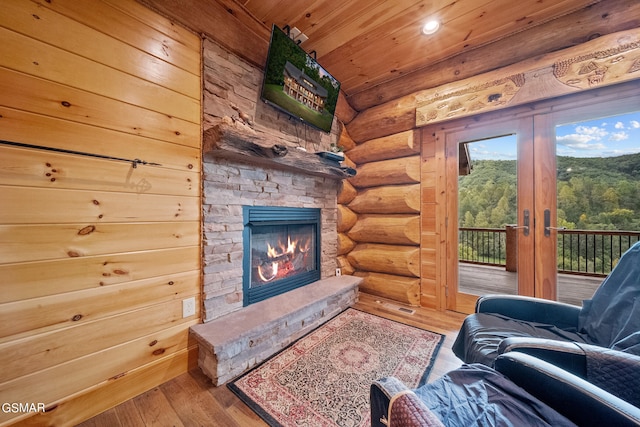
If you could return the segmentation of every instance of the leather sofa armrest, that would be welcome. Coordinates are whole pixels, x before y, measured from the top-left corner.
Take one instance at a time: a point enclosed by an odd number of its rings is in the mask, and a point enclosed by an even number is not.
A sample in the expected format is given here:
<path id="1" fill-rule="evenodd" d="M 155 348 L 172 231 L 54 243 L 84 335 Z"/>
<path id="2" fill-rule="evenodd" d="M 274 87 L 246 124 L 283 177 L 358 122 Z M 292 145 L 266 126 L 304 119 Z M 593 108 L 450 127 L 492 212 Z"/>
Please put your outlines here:
<path id="1" fill-rule="evenodd" d="M 640 426 L 640 409 L 625 401 L 586 381 L 545 361 L 536 358 L 530 355 L 518 352 L 511 352 L 498 356 L 495 365 L 495 369 L 505 375 L 512 381 L 578 425 L 583 426 L 600 426 L 605 425 L 628 426 Z"/>
<path id="2" fill-rule="evenodd" d="M 553 340 L 541 338 L 527 337 L 510 337 L 504 339 L 500 344 L 498 350 L 498 354 L 503 354 L 511 351 L 515 351 L 527 354 L 550 363 L 579 377 L 585 379 L 587 378 L 587 363 L 584 350 L 577 344 L 573 342 Z"/>
<path id="3" fill-rule="evenodd" d="M 514 351 L 527 354 L 550 363 L 583 379 L 630 403 L 636 407 L 640 407 L 640 356 L 589 344 L 566 342 L 536 338 L 522 337 L 511 337 L 502 341 L 497 352 L 501 354 Z"/>
<path id="4" fill-rule="evenodd" d="M 554 325 L 561 329 L 569 330 L 572 329 L 577 329 L 578 319 L 581 309 L 580 307 L 572 305 L 544 299 L 513 295 L 487 295 L 479 298 L 476 303 L 476 313 L 494 313 L 525 321 L 536 322 Z"/>

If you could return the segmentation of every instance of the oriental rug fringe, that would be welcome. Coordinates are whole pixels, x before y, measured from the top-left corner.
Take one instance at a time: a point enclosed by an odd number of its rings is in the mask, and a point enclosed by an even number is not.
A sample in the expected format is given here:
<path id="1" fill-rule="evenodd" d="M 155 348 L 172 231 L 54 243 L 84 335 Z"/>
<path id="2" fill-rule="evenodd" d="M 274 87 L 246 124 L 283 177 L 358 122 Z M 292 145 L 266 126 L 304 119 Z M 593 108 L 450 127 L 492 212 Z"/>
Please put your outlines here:
<path id="1" fill-rule="evenodd" d="M 348 309 L 231 383 L 227 386 L 271 426 L 285 427 L 320 426 L 360 427 L 370 425 L 369 387 L 374 380 L 388 376 L 395 376 L 412 389 L 425 383 L 431 370 L 438 351 L 445 337 L 440 334 L 424 330 L 353 309 Z"/>

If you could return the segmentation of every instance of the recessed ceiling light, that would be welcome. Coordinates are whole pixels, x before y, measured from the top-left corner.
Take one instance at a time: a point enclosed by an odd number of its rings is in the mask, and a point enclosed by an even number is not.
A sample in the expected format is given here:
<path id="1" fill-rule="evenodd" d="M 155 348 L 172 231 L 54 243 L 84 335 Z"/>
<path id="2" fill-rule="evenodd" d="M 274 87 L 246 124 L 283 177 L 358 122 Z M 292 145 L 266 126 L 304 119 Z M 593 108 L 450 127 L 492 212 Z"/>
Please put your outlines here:
<path id="1" fill-rule="evenodd" d="M 434 19 L 432 19 L 425 23 L 422 29 L 423 34 L 427 35 L 434 34 L 439 29 L 440 25 L 439 21 Z"/>

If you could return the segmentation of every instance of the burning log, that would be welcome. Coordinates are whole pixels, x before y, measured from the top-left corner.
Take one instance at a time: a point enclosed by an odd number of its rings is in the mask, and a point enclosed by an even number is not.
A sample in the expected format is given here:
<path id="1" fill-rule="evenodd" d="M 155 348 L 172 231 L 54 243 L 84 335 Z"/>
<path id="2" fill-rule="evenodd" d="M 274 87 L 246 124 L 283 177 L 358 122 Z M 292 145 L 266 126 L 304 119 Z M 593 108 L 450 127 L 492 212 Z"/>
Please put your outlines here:
<path id="1" fill-rule="evenodd" d="M 276 279 L 281 279 L 300 272 L 309 271 L 309 256 L 309 242 L 303 243 L 297 240 L 292 241 L 290 237 L 286 245 L 279 244 L 277 248 L 267 244 L 267 250 L 252 249 L 252 254 L 251 263 L 254 271 L 262 282 L 269 282 Z"/>

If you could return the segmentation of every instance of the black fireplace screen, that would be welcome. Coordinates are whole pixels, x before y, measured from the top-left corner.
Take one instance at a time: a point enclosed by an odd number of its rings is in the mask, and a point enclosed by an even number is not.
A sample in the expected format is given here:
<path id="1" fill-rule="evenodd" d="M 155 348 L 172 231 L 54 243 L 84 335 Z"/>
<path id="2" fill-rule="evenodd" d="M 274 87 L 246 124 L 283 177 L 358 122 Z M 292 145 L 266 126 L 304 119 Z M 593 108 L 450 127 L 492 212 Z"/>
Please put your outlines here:
<path id="1" fill-rule="evenodd" d="M 245 306 L 288 291 L 320 279 L 319 261 L 320 251 L 320 209 L 275 207 L 244 206 L 244 233 L 243 286 Z"/>

